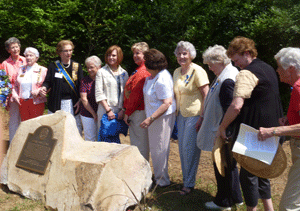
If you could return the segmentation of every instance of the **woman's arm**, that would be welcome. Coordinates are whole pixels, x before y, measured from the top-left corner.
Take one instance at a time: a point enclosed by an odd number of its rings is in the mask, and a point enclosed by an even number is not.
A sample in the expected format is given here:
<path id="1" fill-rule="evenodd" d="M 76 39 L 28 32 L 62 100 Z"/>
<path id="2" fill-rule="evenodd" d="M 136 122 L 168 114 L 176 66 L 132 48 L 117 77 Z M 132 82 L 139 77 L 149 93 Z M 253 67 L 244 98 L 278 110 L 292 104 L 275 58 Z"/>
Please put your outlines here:
<path id="1" fill-rule="evenodd" d="M 201 116 L 203 115 L 204 109 L 204 102 L 209 90 L 209 86 L 207 83 L 206 85 L 199 87 L 199 90 L 202 96 L 202 101 L 203 103 L 201 105 L 201 112 L 202 110 Z"/>
<path id="2" fill-rule="evenodd" d="M 203 98 L 202 101 L 203 103 L 201 105 L 201 111 L 202 111 L 198 120 L 195 127 L 197 132 L 198 131 L 199 131 L 203 121 L 204 109 L 204 102 L 209 90 L 209 86 L 207 83 L 206 85 L 199 87 L 199 90 Z"/>
<path id="3" fill-rule="evenodd" d="M 227 110 L 221 123 L 216 137 L 221 136 L 221 138 L 226 139 L 226 130 L 229 125 L 234 121 L 240 112 L 244 104 L 244 99 L 240 97 L 234 97 L 232 102 Z"/>
<path id="4" fill-rule="evenodd" d="M 115 115 L 107 103 L 107 101 L 105 100 L 103 100 L 99 102 L 104 108 L 105 109 L 108 116 L 109 121 L 110 120 L 115 119 Z"/>
<path id="5" fill-rule="evenodd" d="M 262 141 L 273 136 L 300 136 L 300 124 L 294 124 L 296 125 L 285 126 L 273 127 L 269 128 L 265 128 L 261 127 L 259 128 L 258 139 Z"/>
<path id="6" fill-rule="evenodd" d="M 145 128 L 146 128 L 151 125 L 151 124 L 154 120 L 158 118 L 165 113 L 168 109 L 171 104 L 172 106 L 172 97 L 169 98 L 161 100 L 163 101 L 163 102 L 161 106 L 149 117 L 144 120 L 140 125 L 140 127 Z"/>
<path id="7" fill-rule="evenodd" d="M 81 101 L 83 105 L 86 109 L 88 111 L 91 113 L 95 121 L 97 121 L 97 115 L 93 108 L 91 106 L 87 98 L 87 93 L 85 92 L 80 92 Z"/>

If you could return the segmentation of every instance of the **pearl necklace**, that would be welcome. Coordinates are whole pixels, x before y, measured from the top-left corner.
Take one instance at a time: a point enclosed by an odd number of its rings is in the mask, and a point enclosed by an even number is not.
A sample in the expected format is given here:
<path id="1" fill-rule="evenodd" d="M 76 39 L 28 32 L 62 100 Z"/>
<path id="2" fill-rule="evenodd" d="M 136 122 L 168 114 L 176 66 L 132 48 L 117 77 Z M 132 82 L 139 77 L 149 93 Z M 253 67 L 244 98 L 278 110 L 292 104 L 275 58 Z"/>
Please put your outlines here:
<path id="1" fill-rule="evenodd" d="M 65 68 L 69 68 L 71 62 L 69 62 L 69 63 L 66 67 L 64 63 L 63 65 Z"/>

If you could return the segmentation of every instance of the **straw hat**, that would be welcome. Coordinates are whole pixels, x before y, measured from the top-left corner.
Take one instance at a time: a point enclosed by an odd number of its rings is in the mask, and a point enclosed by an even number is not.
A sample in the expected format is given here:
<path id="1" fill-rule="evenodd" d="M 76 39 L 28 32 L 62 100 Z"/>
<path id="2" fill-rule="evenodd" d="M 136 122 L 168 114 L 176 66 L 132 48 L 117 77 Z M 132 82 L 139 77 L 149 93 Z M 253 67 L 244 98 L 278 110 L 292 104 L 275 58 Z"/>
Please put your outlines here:
<path id="1" fill-rule="evenodd" d="M 224 146 L 224 141 L 220 138 L 222 137 L 217 137 L 217 138 L 212 151 L 212 159 L 214 163 L 215 163 L 218 170 L 221 176 L 225 177 L 225 174 L 226 158 Z"/>
<path id="2" fill-rule="evenodd" d="M 233 156 L 240 165 L 249 172 L 256 176 L 263 178 L 273 178 L 277 177 L 283 173 L 287 166 L 287 158 L 283 149 L 281 145 L 279 143 L 278 149 L 271 165 L 269 165 L 258 160 L 250 157 L 233 152 Z"/>

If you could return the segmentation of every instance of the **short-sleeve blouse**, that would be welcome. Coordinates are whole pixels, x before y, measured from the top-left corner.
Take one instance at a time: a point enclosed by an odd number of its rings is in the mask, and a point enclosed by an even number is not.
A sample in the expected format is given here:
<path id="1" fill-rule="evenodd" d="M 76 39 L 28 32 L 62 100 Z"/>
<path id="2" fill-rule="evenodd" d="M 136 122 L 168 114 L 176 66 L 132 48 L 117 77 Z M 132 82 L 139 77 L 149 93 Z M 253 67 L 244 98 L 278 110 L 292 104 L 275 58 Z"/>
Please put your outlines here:
<path id="1" fill-rule="evenodd" d="M 174 113 L 176 110 L 176 103 L 173 90 L 173 82 L 171 74 L 165 69 L 163 70 L 162 70 L 152 79 L 149 77 L 146 78 L 145 83 L 143 89 L 145 108 L 146 116 L 149 117 L 163 104 L 163 100 L 172 97 L 172 104 L 162 116 L 168 115 Z"/>
<path id="2" fill-rule="evenodd" d="M 98 104 L 96 103 L 95 96 L 95 80 L 94 80 L 88 76 L 87 76 L 82 79 L 80 87 L 80 93 L 87 93 L 87 98 L 89 103 L 95 112 L 96 114 L 97 112 Z M 83 116 L 93 118 L 92 114 L 81 104 L 80 109 L 80 114 Z"/>
<path id="3" fill-rule="evenodd" d="M 195 63 L 191 63 L 190 67 L 186 74 L 182 75 L 181 72 L 181 67 L 177 68 L 174 73 L 173 77 L 174 81 L 174 90 L 176 98 L 177 104 L 177 112 L 180 111 L 181 115 L 185 117 L 197 116 L 201 114 L 201 106 L 203 102 L 203 97 L 200 92 L 199 87 L 209 84 L 209 80 L 206 71 L 201 67 Z"/>

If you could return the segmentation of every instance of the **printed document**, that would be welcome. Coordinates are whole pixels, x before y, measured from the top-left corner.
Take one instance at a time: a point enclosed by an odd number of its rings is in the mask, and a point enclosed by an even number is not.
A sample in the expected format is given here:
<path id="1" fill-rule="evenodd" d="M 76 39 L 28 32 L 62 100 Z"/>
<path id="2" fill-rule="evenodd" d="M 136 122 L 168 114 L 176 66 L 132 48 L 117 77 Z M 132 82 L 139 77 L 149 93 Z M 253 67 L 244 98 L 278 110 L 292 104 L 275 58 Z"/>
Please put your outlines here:
<path id="1" fill-rule="evenodd" d="M 240 127 L 239 133 L 236 141 L 233 147 L 232 151 L 237 153 L 257 159 L 267 164 L 271 165 L 277 151 L 279 142 L 279 138 L 278 136 L 274 136 L 263 141 L 259 141 L 257 136 L 259 131 L 252 127 L 242 123 Z"/>

